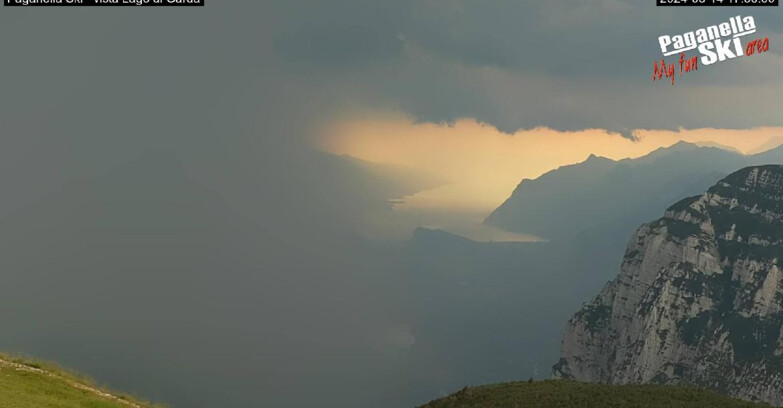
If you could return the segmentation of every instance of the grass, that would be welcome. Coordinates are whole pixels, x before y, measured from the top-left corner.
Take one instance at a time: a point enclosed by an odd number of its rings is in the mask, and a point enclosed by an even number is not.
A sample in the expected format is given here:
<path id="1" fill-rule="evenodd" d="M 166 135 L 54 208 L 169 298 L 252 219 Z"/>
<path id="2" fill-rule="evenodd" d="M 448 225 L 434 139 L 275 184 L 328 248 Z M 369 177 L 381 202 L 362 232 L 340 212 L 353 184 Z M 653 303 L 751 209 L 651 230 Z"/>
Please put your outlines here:
<path id="1" fill-rule="evenodd" d="M 537 382 L 517 382 L 474 387 L 467 387 L 456 393 L 426 404 L 421 408 L 557 408 L 738 408 L 754 408 L 771 407 L 766 404 L 759 404 L 733 399 L 715 392 L 701 389 L 659 385 L 614 385 L 592 384 L 560 380 L 549 380 Z"/>
<path id="2" fill-rule="evenodd" d="M 0 355 L 0 408 L 154 408 L 158 406 L 143 402 L 127 395 L 115 393 L 96 387 L 90 379 L 50 363 L 15 357 Z"/>

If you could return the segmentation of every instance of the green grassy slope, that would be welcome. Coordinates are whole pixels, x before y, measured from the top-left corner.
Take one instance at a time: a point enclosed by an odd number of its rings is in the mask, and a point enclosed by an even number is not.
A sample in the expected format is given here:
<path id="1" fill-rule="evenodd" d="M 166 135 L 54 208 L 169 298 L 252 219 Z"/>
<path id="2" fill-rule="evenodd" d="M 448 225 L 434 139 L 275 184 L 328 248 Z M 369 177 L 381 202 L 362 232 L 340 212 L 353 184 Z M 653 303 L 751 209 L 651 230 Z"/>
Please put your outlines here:
<path id="1" fill-rule="evenodd" d="M 91 384 L 88 380 L 67 372 L 54 366 L 43 363 L 32 362 L 0 356 L 0 408 L 153 408 L 148 404 L 139 402 L 129 397 L 104 391 Z"/>
<path id="2" fill-rule="evenodd" d="M 609 385 L 581 383 L 570 381 L 548 380 L 550 381 L 509 383 L 466 388 L 454 394 L 428 403 L 421 408 L 577 408 L 755 408 L 770 407 L 766 404 L 757 404 L 733 399 L 708 390 L 658 385 Z"/>

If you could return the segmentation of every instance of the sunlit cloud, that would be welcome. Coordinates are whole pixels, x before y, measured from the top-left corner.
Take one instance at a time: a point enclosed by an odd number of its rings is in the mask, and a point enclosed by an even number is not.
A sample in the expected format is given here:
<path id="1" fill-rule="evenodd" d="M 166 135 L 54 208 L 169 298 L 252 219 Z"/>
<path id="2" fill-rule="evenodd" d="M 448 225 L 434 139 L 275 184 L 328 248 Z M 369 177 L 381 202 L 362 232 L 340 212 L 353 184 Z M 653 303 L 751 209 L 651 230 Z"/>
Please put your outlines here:
<path id="1" fill-rule="evenodd" d="M 320 148 L 335 154 L 345 154 L 375 162 L 396 164 L 414 168 L 450 181 L 448 185 L 406 198 L 406 208 L 454 208 L 479 211 L 491 210 L 504 201 L 523 178 L 534 178 L 557 167 L 583 161 L 591 154 L 618 160 L 643 156 L 656 149 L 682 141 L 723 147 L 745 153 L 750 153 L 771 148 L 783 143 L 783 128 L 730 129 L 656 130 L 638 129 L 634 131 L 640 140 L 634 141 L 602 129 L 588 129 L 570 132 L 565 132 L 544 128 L 520 131 L 510 135 L 471 119 L 458 120 L 452 125 L 416 123 L 406 116 L 380 113 L 375 115 L 364 115 L 359 119 L 341 119 L 330 124 L 323 129 L 317 142 Z"/>

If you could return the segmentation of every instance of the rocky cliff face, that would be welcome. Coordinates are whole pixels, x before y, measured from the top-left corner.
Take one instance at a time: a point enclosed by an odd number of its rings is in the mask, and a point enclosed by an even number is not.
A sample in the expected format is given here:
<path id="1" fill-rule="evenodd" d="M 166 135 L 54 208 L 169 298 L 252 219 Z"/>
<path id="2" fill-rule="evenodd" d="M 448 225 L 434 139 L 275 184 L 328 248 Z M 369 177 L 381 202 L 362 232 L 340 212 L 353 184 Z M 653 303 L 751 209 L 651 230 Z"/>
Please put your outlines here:
<path id="1" fill-rule="evenodd" d="M 594 300 L 586 305 L 570 320 L 563 340 L 561 359 L 554 367 L 554 377 L 606 383 L 634 383 L 649 382 L 692 385 L 713 388 L 737 397 L 783 405 L 783 273 L 779 270 L 783 255 L 783 166 L 757 166 L 743 169 L 723 179 L 700 196 L 685 199 L 670 207 L 662 218 L 639 228 L 630 240 L 617 278 L 608 284 Z"/>

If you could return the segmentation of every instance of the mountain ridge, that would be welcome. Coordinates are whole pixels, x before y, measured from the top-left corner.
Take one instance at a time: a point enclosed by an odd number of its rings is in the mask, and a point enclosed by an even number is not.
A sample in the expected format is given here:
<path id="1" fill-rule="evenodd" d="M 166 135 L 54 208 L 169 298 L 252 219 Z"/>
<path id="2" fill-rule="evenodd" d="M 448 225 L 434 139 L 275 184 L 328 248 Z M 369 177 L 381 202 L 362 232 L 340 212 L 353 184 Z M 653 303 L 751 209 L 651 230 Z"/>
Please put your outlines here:
<path id="1" fill-rule="evenodd" d="M 572 239 L 581 233 L 600 227 L 614 234 L 627 237 L 638 224 L 654 217 L 666 208 L 670 203 L 702 191 L 736 169 L 765 163 L 783 164 L 783 145 L 755 155 L 746 155 L 716 147 L 705 147 L 685 142 L 679 142 L 671 146 L 657 149 L 640 158 L 616 160 L 591 155 L 584 162 L 559 167 L 536 178 L 522 180 L 506 200 L 486 217 L 484 223 L 515 233 L 526 233 L 557 241 Z"/>

